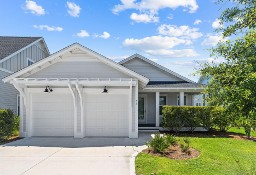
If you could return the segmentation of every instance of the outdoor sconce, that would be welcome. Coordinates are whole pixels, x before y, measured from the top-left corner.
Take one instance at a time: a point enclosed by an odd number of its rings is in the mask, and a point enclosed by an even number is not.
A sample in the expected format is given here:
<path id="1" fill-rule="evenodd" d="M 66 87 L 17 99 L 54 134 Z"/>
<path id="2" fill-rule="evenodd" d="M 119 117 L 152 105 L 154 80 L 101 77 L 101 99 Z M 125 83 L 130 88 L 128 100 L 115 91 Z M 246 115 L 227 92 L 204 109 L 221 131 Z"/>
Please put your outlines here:
<path id="1" fill-rule="evenodd" d="M 108 91 L 106 87 L 107 86 L 105 86 L 102 93 L 108 93 Z"/>
<path id="2" fill-rule="evenodd" d="M 44 91 L 45 92 L 46 92 L 50 93 L 54 90 L 52 89 L 48 86 L 47 85 Z"/>

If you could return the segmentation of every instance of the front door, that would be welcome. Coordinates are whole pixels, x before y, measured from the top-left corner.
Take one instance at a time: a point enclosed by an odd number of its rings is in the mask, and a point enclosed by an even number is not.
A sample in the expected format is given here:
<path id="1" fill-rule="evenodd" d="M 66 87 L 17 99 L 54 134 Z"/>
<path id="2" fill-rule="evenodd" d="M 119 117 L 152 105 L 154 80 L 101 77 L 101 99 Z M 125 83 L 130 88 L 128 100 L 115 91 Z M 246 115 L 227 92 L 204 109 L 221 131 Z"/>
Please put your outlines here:
<path id="1" fill-rule="evenodd" d="M 138 123 L 141 124 L 145 124 L 146 122 L 146 95 L 139 95 L 138 100 Z"/>

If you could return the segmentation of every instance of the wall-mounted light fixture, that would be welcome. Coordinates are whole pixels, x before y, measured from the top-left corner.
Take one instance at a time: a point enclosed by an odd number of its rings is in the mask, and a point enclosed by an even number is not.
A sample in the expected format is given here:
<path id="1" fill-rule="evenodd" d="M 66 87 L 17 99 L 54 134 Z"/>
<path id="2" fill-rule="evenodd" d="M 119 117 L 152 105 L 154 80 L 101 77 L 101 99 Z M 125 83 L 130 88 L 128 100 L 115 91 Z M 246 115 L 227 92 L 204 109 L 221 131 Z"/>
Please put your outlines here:
<path id="1" fill-rule="evenodd" d="M 106 87 L 107 86 L 105 86 L 102 93 L 108 93 L 108 91 Z"/>
<path id="2" fill-rule="evenodd" d="M 45 92 L 46 92 L 50 93 L 54 90 L 52 89 L 48 86 L 47 85 L 44 91 Z"/>

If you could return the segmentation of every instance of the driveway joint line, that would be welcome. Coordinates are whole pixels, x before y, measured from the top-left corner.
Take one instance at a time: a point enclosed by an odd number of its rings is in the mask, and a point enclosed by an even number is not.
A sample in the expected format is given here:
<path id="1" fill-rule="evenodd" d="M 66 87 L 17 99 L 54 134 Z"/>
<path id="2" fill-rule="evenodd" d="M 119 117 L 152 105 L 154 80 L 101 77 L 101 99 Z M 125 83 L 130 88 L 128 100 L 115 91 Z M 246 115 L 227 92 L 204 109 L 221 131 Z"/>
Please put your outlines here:
<path id="1" fill-rule="evenodd" d="M 50 155 L 40 161 L 28 169 L 21 173 L 21 175 L 25 174 L 26 173 L 32 169 L 46 160 L 51 157 L 55 154 L 63 149 L 63 147 L 61 147 L 61 148 L 54 152 Z"/>

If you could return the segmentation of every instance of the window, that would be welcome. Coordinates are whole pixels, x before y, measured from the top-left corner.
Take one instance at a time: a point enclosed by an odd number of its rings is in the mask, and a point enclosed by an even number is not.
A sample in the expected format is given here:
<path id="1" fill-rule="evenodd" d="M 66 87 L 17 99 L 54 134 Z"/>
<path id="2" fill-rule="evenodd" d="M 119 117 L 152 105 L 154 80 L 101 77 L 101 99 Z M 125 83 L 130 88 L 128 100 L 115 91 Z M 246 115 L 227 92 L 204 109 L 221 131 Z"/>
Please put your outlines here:
<path id="1" fill-rule="evenodd" d="M 167 103 L 167 96 L 165 95 L 160 95 L 159 102 L 159 114 L 162 115 L 162 110 L 164 105 L 165 106 Z"/>
<path id="2" fill-rule="evenodd" d="M 17 94 L 17 114 L 19 117 L 20 113 L 20 96 L 21 95 Z"/>
<path id="3" fill-rule="evenodd" d="M 29 66 L 33 64 L 34 62 L 34 61 L 28 58 L 27 59 L 27 65 Z"/>
<path id="4" fill-rule="evenodd" d="M 184 106 L 188 105 L 187 104 L 187 97 L 188 96 L 184 95 Z M 177 97 L 177 105 L 180 106 L 180 102 L 179 95 Z"/>

